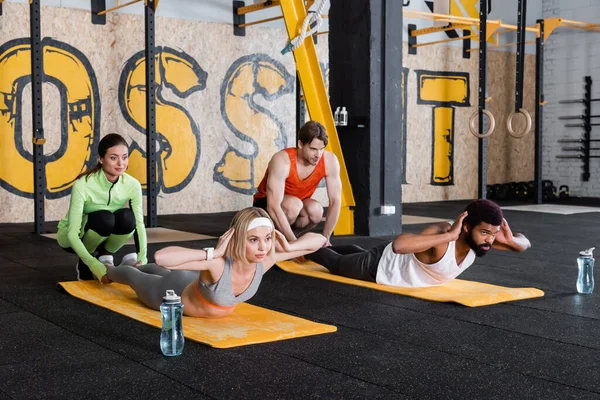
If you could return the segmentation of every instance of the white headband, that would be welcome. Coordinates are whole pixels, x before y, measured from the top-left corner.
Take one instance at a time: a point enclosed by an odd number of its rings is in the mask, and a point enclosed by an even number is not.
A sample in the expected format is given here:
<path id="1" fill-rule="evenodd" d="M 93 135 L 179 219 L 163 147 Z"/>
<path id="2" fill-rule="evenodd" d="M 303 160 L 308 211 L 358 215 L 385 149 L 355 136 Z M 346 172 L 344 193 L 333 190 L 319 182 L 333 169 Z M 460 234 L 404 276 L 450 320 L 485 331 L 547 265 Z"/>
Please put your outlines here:
<path id="1" fill-rule="evenodd" d="M 251 221 L 249 225 L 247 230 L 249 231 L 255 228 L 263 226 L 273 229 L 273 225 L 270 219 L 269 219 L 265 217 L 258 217 Z"/>

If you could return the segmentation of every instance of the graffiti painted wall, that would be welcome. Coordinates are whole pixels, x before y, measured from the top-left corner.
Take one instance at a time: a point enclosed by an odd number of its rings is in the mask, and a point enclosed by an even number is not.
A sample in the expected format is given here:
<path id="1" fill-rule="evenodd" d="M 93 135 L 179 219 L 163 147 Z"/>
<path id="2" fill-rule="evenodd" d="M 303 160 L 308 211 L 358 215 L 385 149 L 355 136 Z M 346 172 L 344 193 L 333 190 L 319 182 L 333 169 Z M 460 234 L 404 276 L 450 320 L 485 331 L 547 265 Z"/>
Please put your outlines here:
<path id="1" fill-rule="evenodd" d="M 408 55 L 408 43 L 404 43 L 404 56 L 406 99 L 406 140 L 407 146 L 406 169 L 406 180 L 403 186 L 403 202 L 420 202 L 476 198 L 478 189 L 478 140 L 468 130 L 470 116 L 477 110 L 478 98 L 478 60 L 475 54 L 469 59 L 462 58 L 462 48 L 441 45 L 420 47 L 416 55 Z M 521 139 L 511 138 L 506 127 L 506 120 L 514 105 L 515 66 L 516 60 L 513 52 L 488 51 L 488 108 L 496 118 L 496 129 L 487 142 L 487 179 L 490 184 L 533 180 L 534 139 L 533 132 Z M 535 55 L 526 55 L 525 68 L 524 107 L 529 110 L 534 121 Z M 516 131 L 521 131 L 526 122 L 515 118 L 513 126 Z"/>
<path id="2" fill-rule="evenodd" d="M 478 99 L 478 51 L 473 51 L 468 59 L 463 58 L 462 40 L 429 46 L 419 47 L 416 55 L 409 55 L 407 42 L 404 43 L 404 55 L 406 102 L 406 178 L 403 187 L 403 202 L 433 201 L 476 198 L 478 194 L 478 139 L 471 135 L 468 129 L 469 119 L 477 109 Z M 488 40 L 487 65 L 487 108 L 495 116 L 496 128 L 487 144 L 487 180 L 490 184 L 532 180 L 534 172 L 534 140 L 532 132 L 520 140 L 510 136 L 506 127 L 506 119 L 514 107 L 516 62 L 515 47 L 500 47 L 497 51 L 492 48 L 498 44 L 495 35 Z M 524 77 L 523 104 L 534 120 L 535 62 L 534 47 L 528 46 L 526 51 Z M 478 1 L 468 0 L 452 0 L 448 2 L 437 2 L 438 6 L 448 6 L 435 11 L 464 17 L 479 18 Z M 516 24 L 516 3 L 511 7 L 500 6 L 492 2 L 488 18 L 499 19 L 506 23 Z M 464 34 L 461 30 L 451 29 L 417 38 L 418 43 L 456 39 Z M 429 12 L 434 11 L 434 1 L 413 1 L 405 10 Z M 402 21 L 406 30 L 411 23 L 418 29 L 432 27 L 434 23 L 420 19 L 406 18 Z M 533 25 L 542 5 L 534 3 L 529 5 L 528 24 Z M 524 119 L 515 117 L 513 127 L 520 132 L 525 125 Z M 517 40 L 512 33 L 500 37 L 500 43 L 505 44 Z M 478 44 L 476 38 L 470 45 L 476 48 Z M 477 29 L 471 26 L 472 33 L 477 33 Z M 438 26 L 447 24 L 438 21 Z"/>
<path id="3" fill-rule="evenodd" d="M 157 17 L 156 54 L 157 177 L 160 189 L 158 214 L 205 213 L 240 209 L 251 204 L 251 195 L 259 182 L 273 153 L 287 146 L 295 146 L 295 64 L 291 54 L 283 56 L 279 53 L 286 43 L 285 30 L 249 27 L 245 37 L 234 37 L 231 25 Z M 61 219 L 68 208 L 70 189 L 76 176 L 96 161 L 96 146 L 100 138 L 110 132 L 121 133 L 130 145 L 129 172 L 146 187 L 145 74 L 143 16 L 109 13 L 106 26 L 91 25 L 89 11 L 42 6 L 42 30 L 44 54 L 43 103 L 47 186 L 46 191 L 46 220 Z M 30 62 L 28 6 L 6 2 L 0 24 L 0 200 L 3 205 L 0 222 L 33 221 L 33 185 Z M 317 51 L 326 71 L 328 52 L 326 40 L 319 40 Z M 326 202 L 324 190 L 318 190 L 317 199 Z"/>
<path id="4" fill-rule="evenodd" d="M 234 37 L 232 25 L 157 17 L 156 93 L 159 214 L 204 213 L 236 210 L 247 206 L 272 154 L 283 147 L 295 145 L 295 65 L 292 56 L 279 54 L 286 42 L 284 30 L 252 26 L 245 37 Z M 67 210 L 71 185 L 78 174 L 95 163 L 97 143 L 102 136 L 113 131 L 122 134 L 130 145 L 130 172 L 146 187 L 145 87 L 143 17 L 129 14 L 109 14 L 106 26 L 91 25 L 88 11 L 42 6 L 42 30 L 44 53 L 44 78 L 43 91 L 46 168 L 46 220 L 60 220 Z M 409 55 L 404 42 L 404 86 L 406 166 L 403 182 L 403 202 L 414 202 L 475 198 L 477 194 L 478 142 L 468 131 L 468 122 L 477 105 L 478 56 L 464 60 L 461 47 L 439 45 L 419 48 L 417 55 Z M 30 56 L 27 4 L 5 3 L 0 23 L 0 201 L 3 206 L 0 222 L 33 221 L 33 195 Z M 489 51 L 488 56 L 488 106 L 496 118 L 496 131 L 488 141 L 488 184 L 533 179 L 533 134 L 517 140 L 509 135 L 504 124 L 514 102 L 515 57 L 513 52 Z M 535 56 L 526 55 L 524 105 L 533 114 Z M 326 81 L 328 76 L 328 50 L 326 36 L 321 36 L 317 48 Z M 326 205 L 324 187 L 317 190 L 316 198 Z M 514 126 L 519 131 L 521 121 L 516 119 Z"/>

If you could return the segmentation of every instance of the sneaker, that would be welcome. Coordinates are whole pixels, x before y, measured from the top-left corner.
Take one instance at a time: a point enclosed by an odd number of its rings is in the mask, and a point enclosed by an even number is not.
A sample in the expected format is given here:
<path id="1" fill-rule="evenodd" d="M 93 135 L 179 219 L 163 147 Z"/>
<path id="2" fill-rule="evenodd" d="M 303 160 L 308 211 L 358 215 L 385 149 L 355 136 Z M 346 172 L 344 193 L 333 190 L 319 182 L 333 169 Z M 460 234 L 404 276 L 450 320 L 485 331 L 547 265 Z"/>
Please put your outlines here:
<path id="1" fill-rule="evenodd" d="M 124 256 L 119 267 L 122 266 L 130 266 L 135 267 L 137 263 L 137 254 L 135 253 L 129 253 Z"/>
<path id="2" fill-rule="evenodd" d="M 79 259 L 76 265 L 77 280 L 82 281 L 95 280 L 95 278 L 88 266 Z"/>
<path id="3" fill-rule="evenodd" d="M 112 255 L 103 255 L 99 257 L 98 256 L 98 260 L 103 263 L 106 267 L 114 267 L 114 259 Z"/>

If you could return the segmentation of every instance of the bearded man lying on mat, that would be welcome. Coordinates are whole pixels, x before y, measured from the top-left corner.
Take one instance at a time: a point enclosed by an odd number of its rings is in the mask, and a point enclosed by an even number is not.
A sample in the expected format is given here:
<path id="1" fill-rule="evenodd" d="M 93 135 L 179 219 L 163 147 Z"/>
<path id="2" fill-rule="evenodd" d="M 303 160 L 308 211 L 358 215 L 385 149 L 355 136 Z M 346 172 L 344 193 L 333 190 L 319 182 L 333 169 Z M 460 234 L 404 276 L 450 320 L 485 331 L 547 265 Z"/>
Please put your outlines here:
<path id="1" fill-rule="evenodd" d="M 353 245 L 332 246 L 323 248 L 304 257 L 320 264 L 334 274 L 360 280 L 375 282 L 386 285 L 402 287 L 423 287 L 441 285 L 451 281 L 472 265 L 476 257 L 484 257 L 491 248 L 521 252 L 531 247 L 530 241 L 522 234 L 512 232 L 499 206 L 488 200 L 475 200 L 469 204 L 453 223 L 440 223 L 428 227 L 418 234 L 405 233 L 398 236 L 394 241 L 378 245 L 369 250 Z"/>

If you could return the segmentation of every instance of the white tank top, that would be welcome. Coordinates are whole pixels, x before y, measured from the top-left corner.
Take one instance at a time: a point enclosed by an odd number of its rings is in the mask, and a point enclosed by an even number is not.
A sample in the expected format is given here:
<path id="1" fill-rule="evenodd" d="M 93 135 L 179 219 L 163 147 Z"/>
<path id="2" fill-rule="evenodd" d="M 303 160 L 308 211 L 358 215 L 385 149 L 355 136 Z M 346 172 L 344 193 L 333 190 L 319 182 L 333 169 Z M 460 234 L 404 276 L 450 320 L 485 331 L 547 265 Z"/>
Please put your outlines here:
<path id="1" fill-rule="evenodd" d="M 377 283 L 386 285 L 404 287 L 424 287 L 441 285 L 450 281 L 466 270 L 475 261 L 475 252 L 471 249 L 460 265 L 457 264 L 455 254 L 455 242 L 453 241 L 448 244 L 446 252 L 442 258 L 437 262 L 433 264 L 426 264 L 418 260 L 413 253 L 407 254 L 397 254 L 393 252 L 392 242 L 385 248 L 378 265 L 376 280 Z"/>

